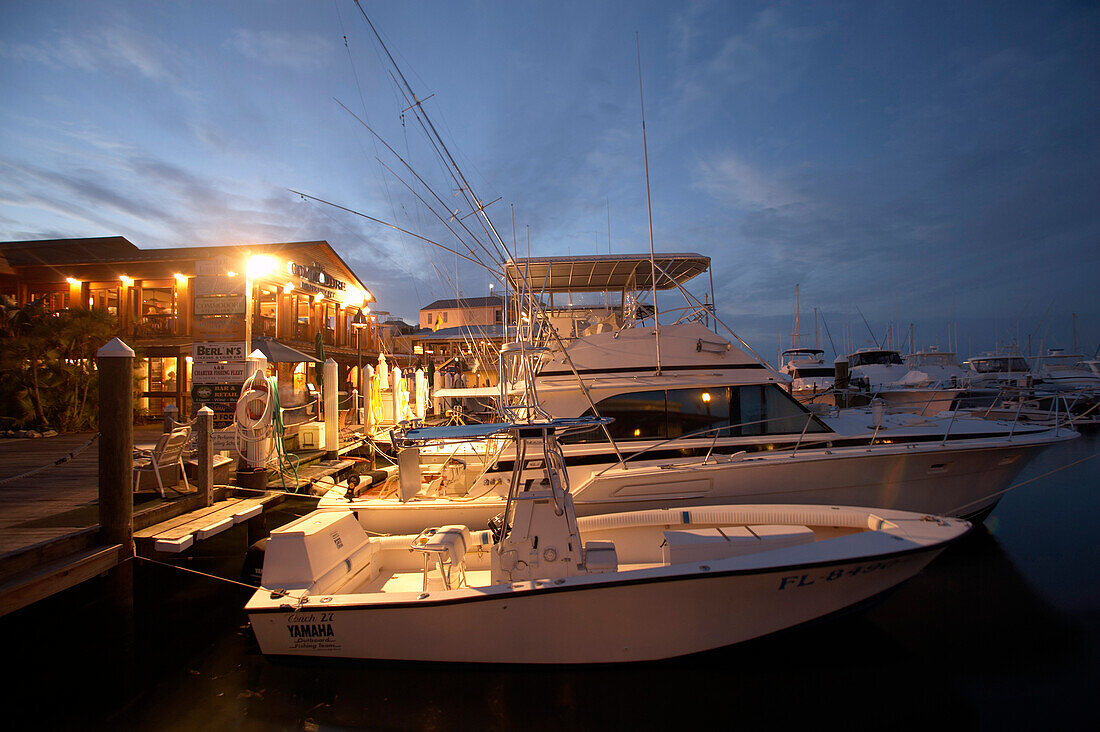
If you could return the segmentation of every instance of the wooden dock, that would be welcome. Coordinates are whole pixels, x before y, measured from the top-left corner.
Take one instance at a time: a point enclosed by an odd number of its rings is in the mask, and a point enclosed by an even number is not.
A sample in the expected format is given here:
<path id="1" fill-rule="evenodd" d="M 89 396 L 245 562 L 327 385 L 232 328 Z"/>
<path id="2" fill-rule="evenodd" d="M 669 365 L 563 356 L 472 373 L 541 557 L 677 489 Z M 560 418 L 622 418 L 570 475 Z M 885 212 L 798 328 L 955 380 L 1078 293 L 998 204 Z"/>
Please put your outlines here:
<path id="1" fill-rule="evenodd" d="M 31 475 L 0 483 L 0 615 L 4 615 L 112 569 L 129 554 L 121 545 L 104 543 L 99 526 L 98 487 L 98 445 L 88 442 L 94 435 L 85 433 L 48 438 L 0 440 L 0 481 L 43 466 L 50 466 Z M 225 486 L 214 488 L 214 504 L 206 508 L 196 491 L 168 491 L 166 498 L 136 494 L 133 515 L 135 552 L 145 556 L 186 551 L 195 543 L 242 523 L 249 526 L 249 538 L 263 530 L 262 517 L 264 510 L 287 499 L 280 481 L 269 479 L 269 490 L 260 494 Z M 296 484 L 287 490 L 307 492 L 309 486 L 329 476 L 339 479 L 357 468 L 354 459 L 321 460 L 323 453 L 305 455 Z M 134 443 L 154 443 L 163 427 L 134 427 Z M 351 444 L 342 446 L 341 454 L 358 447 Z M 83 450 L 66 460 L 67 455 L 83 446 Z"/>

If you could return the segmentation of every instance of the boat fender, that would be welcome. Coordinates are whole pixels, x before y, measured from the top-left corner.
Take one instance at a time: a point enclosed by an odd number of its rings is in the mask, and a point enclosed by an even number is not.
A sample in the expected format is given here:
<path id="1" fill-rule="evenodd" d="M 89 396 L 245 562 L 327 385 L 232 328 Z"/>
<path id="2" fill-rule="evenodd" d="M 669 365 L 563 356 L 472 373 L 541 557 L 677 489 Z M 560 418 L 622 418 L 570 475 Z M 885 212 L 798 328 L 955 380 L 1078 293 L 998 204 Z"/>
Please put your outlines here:
<path id="1" fill-rule="evenodd" d="M 360 485 L 360 478 L 358 474 L 354 474 L 347 479 L 346 498 L 353 499 L 357 496 L 357 492 L 356 488 Z"/>

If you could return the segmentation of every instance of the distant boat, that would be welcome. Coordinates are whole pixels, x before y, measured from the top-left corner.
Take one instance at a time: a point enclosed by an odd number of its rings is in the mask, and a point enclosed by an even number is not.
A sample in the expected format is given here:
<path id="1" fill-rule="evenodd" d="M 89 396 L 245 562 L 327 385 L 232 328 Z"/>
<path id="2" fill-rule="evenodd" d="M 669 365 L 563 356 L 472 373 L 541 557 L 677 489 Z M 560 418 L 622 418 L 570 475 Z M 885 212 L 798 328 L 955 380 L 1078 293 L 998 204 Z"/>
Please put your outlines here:
<path id="1" fill-rule="evenodd" d="M 779 372 L 792 378 L 787 390 L 801 403 L 806 404 L 812 403 L 832 406 L 836 403 L 832 394 L 835 378 L 835 367 L 825 363 L 823 349 L 798 347 L 785 350 L 780 355 Z"/>
<path id="2" fill-rule="evenodd" d="M 402 536 L 368 536 L 353 511 L 316 511 L 270 533 L 260 587 L 245 607 L 263 654 L 445 662 L 570 664 L 645 661 L 689 654 L 734 644 L 814 620 L 872 598 L 915 575 L 971 525 L 964 521 L 898 511 L 803 505 L 710 506 L 576 517 L 558 435 L 585 425 L 579 419 L 486 426 L 476 437 L 510 434 L 515 452 L 539 459 L 535 471 L 515 463 L 503 518 L 494 529 L 475 531 L 464 525 L 445 525 Z M 407 441 L 474 437 L 469 427 L 409 430 Z"/>
<path id="3" fill-rule="evenodd" d="M 963 391 L 958 385 L 932 383 L 924 372 L 911 369 L 897 350 L 882 348 L 862 348 L 848 356 L 850 382 L 852 386 L 861 388 L 868 398 L 882 398 L 890 410 L 901 412 L 909 412 L 928 417 L 950 410 L 954 401 Z"/>

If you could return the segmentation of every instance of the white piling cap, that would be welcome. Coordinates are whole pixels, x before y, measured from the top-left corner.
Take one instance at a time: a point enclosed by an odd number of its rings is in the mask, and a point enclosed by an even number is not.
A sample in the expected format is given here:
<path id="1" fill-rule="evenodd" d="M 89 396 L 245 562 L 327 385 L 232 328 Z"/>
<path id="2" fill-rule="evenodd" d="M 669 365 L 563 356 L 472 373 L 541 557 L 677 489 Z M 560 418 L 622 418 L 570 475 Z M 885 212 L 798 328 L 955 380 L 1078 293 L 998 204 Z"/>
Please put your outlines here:
<path id="1" fill-rule="evenodd" d="M 115 337 L 98 350 L 96 354 L 96 358 L 110 358 L 114 357 L 121 358 L 135 358 L 135 353 L 130 347 L 117 337 Z"/>

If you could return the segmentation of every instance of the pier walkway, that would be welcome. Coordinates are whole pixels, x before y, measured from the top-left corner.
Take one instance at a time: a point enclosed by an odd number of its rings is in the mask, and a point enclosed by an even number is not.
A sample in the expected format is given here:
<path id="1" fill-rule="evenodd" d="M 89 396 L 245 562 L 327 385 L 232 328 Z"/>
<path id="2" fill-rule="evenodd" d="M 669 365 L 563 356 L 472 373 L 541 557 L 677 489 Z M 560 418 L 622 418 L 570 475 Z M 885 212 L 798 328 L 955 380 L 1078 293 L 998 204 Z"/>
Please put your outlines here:
<path id="1" fill-rule="evenodd" d="M 99 528 L 98 447 L 91 432 L 38 439 L 0 439 L 0 616 L 13 611 L 107 571 L 127 556 L 120 545 L 104 545 Z M 248 524 L 250 538 L 262 536 L 264 510 L 287 499 L 280 477 L 269 474 L 268 491 L 258 492 L 225 485 L 214 487 L 214 504 L 205 508 L 196 490 L 185 491 L 182 481 L 163 498 L 154 493 L 136 493 L 134 498 L 133 525 L 136 552 L 144 556 L 185 551 L 196 542 L 241 523 Z M 306 493 L 313 482 L 340 479 L 358 468 L 356 457 L 323 460 L 324 452 L 302 454 L 297 486 L 286 485 L 287 490 Z M 154 444 L 164 428 L 159 425 L 134 427 L 134 444 Z M 349 435 L 349 441 L 340 447 L 341 456 L 359 448 L 363 441 Z M 43 466 L 50 466 L 29 476 L 3 481 Z"/>

